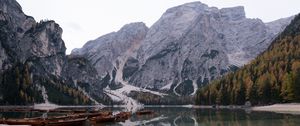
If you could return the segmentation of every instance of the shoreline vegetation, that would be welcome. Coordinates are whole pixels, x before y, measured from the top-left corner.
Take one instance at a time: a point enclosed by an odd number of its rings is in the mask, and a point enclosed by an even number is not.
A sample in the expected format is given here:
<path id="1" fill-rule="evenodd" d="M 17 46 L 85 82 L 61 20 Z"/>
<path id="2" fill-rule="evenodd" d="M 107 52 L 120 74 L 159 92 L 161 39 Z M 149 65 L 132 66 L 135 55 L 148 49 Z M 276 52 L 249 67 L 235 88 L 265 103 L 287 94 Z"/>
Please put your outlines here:
<path id="1" fill-rule="evenodd" d="M 214 109 L 212 108 L 221 109 L 244 109 L 248 111 L 257 111 L 272 112 L 286 114 L 291 114 L 300 115 L 300 103 L 276 103 L 278 104 L 268 105 L 258 106 L 254 106 L 236 105 L 228 105 L 224 106 L 224 105 L 217 106 L 213 105 L 196 105 L 191 108 L 204 109 Z"/>
<path id="2" fill-rule="evenodd" d="M 162 107 L 160 108 L 169 107 L 181 107 L 185 108 L 202 109 L 245 109 L 253 111 L 264 111 L 282 113 L 289 113 L 293 114 L 298 113 L 300 116 L 300 103 L 276 103 L 278 104 L 266 105 L 257 106 L 237 105 L 190 105 L 192 104 L 186 105 L 143 105 L 141 109 L 142 109 L 145 107 Z M 126 106 L 119 105 L 113 106 L 62 106 L 56 105 L 55 107 L 51 106 L 39 106 L 40 107 L 34 106 L 0 106 L 0 110 L 2 107 L 2 109 L 7 108 L 5 109 L 20 108 L 31 108 L 35 110 L 41 110 L 43 111 L 67 108 L 76 108 L 80 109 L 81 108 L 94 108 L 99 109 L 115 107 L 120 108 L 126 108 Z"/>

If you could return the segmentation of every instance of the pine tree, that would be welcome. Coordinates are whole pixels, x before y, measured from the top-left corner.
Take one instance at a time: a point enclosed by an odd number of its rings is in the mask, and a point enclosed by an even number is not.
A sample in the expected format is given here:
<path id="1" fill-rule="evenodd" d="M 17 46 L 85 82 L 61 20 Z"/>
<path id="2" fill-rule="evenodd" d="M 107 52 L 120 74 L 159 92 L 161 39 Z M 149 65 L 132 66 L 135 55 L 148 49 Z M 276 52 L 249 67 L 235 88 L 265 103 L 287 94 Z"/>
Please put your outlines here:
<path id="1" fill-rule="evenodd" d="M 251 101 L 252 104 L 267 104 L 281 102 L 300 102 L 300 22 L 300 14 L 295 17 L 295 18 L 278 37 L 272 43 L 266 51 L 261 54 L 254 60 L 240 69 L 233 73 L 230 73 L 218 80 L 214 81 L 206 87 L 202 87 L 198 93 L 196 99 L 198 104 L 215 104 L 214 102 L 221 104 L 228 104 L 224 99 L 228 97 L 227 101 L 231 104 L 241 104 L 245 101 Z"/>

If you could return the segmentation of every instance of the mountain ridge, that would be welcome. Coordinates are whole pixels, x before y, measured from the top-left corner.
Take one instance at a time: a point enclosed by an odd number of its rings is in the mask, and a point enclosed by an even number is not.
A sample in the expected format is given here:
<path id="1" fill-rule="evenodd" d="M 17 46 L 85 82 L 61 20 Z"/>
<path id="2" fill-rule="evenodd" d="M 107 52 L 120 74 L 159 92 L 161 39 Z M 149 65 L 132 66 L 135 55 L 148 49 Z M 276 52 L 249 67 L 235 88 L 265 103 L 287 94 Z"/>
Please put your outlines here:
<path id="1" fill-rule="evenodd" d="M 131 23 L 124 26 L 119 31 L 110 33 L 88 42 L 81 49 L 74 49 L 70 55 L 65 54 L 66 48 L 62 36 L 62 28 L 52 20 L 37 22 L 31 17 L 24 14 L 20 5 L 14 0 L 0 0 L 0 104 L 30 105 L 38 103 L 52 103 L 62 105 L 72 105 L 105 104 L 109 105 L 122 103 L 131 109 L 142 104 L 172 104 L 176 103 L 185 104 L 192 102 L 190 98 L 195 95 L 198 88 L 206 85 L 211 81 L 219 78 L 229 72 L 234 71 L 248 62 L 269 47 L 271 42 L 289 22 L 292 18 L 287 18 L 265 24 L 259 19 L 250 19 L 245 16 L 244 8 L 240 6 L 236 7 L 219 9 L 215 7 L 210 7 L 200 2 L 189 3 L 168 9 L 154 25 L 149 28 L 142 22 Z"/>
<path id="2" fill-rule="evenodd" d="M 62 39 L 62 28 L 52 20 L 44 20 L 40 22 L 36 22 L 33 17 L 24 14 L 21 7 L 16 0 L 1 0 L 0 3 L 0 71 L 0 105 L 31 105 L 39 103 L 52 103 L 62 105 L 71 105 L 94 104 L 90 95 L 94 95 L 94 98 L 110 101 L 105 96 L 102 91 L 101 85 L 98 85 L 98 73 L 90 70 L 95 68 L 86 62 L 89 61 L 71 57 L 67 57 L 65 53 L 66 49 L 64 42 Z M 83 78 L 77 78 L 76 83 L 73 77 L 75 73 L 66 73 L 69 71 L 77 71 L 76 75 Z M 75 67 L 69 67 L 68 65 L 71 65 Z M 85 90 L 79 90 L 83 88 Z"/>
<path id="3" fill-rule="evenodd" d="M 104 51 L 97 51 L 92 55 L 99 55 L 109 57 L 110 60 L 101 59 L 104 62 L 93 64 L 100 67 L 95 69 L 102 71 L 101 77 L 109 76 L 110 80 L 105 83 L 111 87 L 122 87 L 120 83 L 127 83 L 139 88 L 146 89 L 173 94 L 180 96 L 185 95 L 192 95 L 196 93 L 197 88 L 207 84 L 210 81 L 220 77 L 229 71 L 232 71 L 245 64 L 254 58 L 268 47 L 271 41 L 289 22 L 292 18 L 288 18 L 266 24 L 259 19 L 254 19 L 246 18 L 245 14 L 244 7 L 240 6 L 236 7 L 219 9 L 215 7 L 211 7 L 200 2 L 193 2 L 174 7 L 167 10 L 156 23 L 153 24 L 147 31 L 142 33 L 143 35 L 139 42 L 140 45 L 133 51 L 132 55 L 125 54 L 126 51 L 120 51 L 120 57 L 112 57 L 113 52 L 101 53 Z M 81 49 L 76 49 L 76 51 L 81 50 L 81 55 L 92 54 L 85 44 Z M 108 64 L 114 64 L 104 71 L 99 69 L 103 66 Z M 89 46 L 95 48 L 100 45 L 95 44 Z M 87 57 L 88 60 L 92 61 L 96 58 Z M 109 49 L 109 46 L 101 46 L 101 48 Z M 77 55 L 75 52 L 70 55 Z M 97 43 L 101 43 L 100 39 Z M 281 26 L 279 28 L 274 26 Z"/>

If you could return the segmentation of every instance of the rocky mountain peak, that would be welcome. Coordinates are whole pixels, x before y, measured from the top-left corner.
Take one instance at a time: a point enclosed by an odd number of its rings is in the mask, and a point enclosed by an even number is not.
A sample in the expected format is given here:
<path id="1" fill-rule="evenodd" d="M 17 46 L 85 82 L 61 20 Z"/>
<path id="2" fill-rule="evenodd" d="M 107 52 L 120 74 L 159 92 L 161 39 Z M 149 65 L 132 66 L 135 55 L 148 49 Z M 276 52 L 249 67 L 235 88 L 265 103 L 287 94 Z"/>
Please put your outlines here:
<path id="1" fill-rule="evenodd" d="M 123 39 L 127 39 L 127 37 L 135 36 L 139 35 L 144 36 L 148 31 L 148 27 L 142 22 L 134 22 L 136 23 L 132 23 L 124 25 L 119 31 L 110 33 L 102 36 L 94 40 L 89 41 L 82 47 L 84 48 L 77 48 L 72 50 L 72 54 L 77 55 L 82 55 L 87 52 L 96 52 L 98 49 L 98 46 L 103 45 L 112 44 L 114 40 L 114 39 L 118 38 L 119 40 Z M 129 41 L 118 41 L 125 44 L 127 43 L 125 42 L 131 42 Z M 116 43 L 115 41 L 114 43 Z M 97 47 L 95 47 L 96 45 Z"/>
<path id="2" fill-rule="evenodd" d="M 245 13 L 244 7 L 242 6 L 238 6 L 236 7 L 226 8 L 220 9 L 221 17 L 226 19 L 229 20 L 235 21 L 238 20 L 244 19 L 246 18 Z"/>
<path id="3" fill-rule="evenodd" d="M 140 87 L 145 87 L 156 90 L 165 89 L 166 86 L 176 94 L 179 95 L 193 94 L 198 87 L 205 84 L 209 81 L 219 77 L 227 72 L 235 69 L 248 62 L 268 47 L 271 41 L 276 34 L 269 32 L 268 27 L 259 19 L 254 19 L 246 18 L 243 6 L 219 9 L 214 7 L 208 7 L 207 5 L 197 2 L 189 3 L 168 9 L 162 16 L 149 30 L 139 49 L 137 58 L 140 68 L 134 68 L 139 70 L 127 77 L 129 82 L 134 85 Z M 284 27 L 289 23 L 287 20 L 280 24 L 274 23 Z M 274 32 L 280 32 L 279 29 Z"/>
<path id="4" fill-rule="evenodd" d="M 117 67 L 121 59 L 122 60 L 127 60 L 126 56 L 129 55 L 133 55 L 139 47 L 141 43 L 141 42 L 145 37 L 148 31 L 148 28 L 144 23 L 140 22 L 135 22 L 137 23 L 133 23 L 127 24 L 120 29 L 119 31 L 110 33 L 100 37 L 94 40 L 87 42 L 83 47 L 79 49 L 75 49 L 72 51 L 72 55 L 80 55 L 88 57 L 93 65 L 95 66 L 98 72 L 101 76 L 106 76 L 107 72 L 108 73 L 112 74 L 113 69 Z M 125 56 L 125 58 L 119 58 L 118 60 L 118 57 L 122 57 Z"/>
<path id="5" fill-rule="evenodd" d="M 37 24 L 34 28 L 30 29 L 32 30 L 32 33 L 28 35 L 28 36 L 33 35 L 37 36 L 37 38 L 33 44 L 33 47 L 31 47 L 32 53 L 37 56 L 42 57 L 43 57 L 60 54 L 65 54 L 66 48 L 64 43 L 61 37 L 62 35 L 62 30 L 58 24 L 57 24 L 53 21 L 41 21 L 41 22 Z M 27 34 L 26 33 L 26 36 L 27 38 Z"/>
<path id="6" fill-rule="evenodd" d="M 12 12 L 17 13 L 23 13 L 21 6 L 15 1 L 17 0 L 1 0 L 0 3 L 0 8 L 1 8 L 0 10 L 5 13 L 14 13 Z"/>
<path id="7" fill-rule="evenodd" d="M 139 48 L 140 54 L 139 52 L 138 58 L 141 64 L 145 63 L 148 58 L 154 55 L 158 50 L 162 50 L 168 46 L 169 46 L 171 40 L 174 43 L 181 42 L 182 37 L 183 37 L 192 29 L 197 25 L 204 25 L 198 30 L 203 30 L 209 27 L 214 27 L 211 29 L 216 29 L 217 32 L 223 32 L 222 29 L 228 25 L 242 24 L 242 20 L 246 18 L 244 8 L 243 6 L 238 6 L 236 7 L 219 9 L 215 7 L 210 7 L 200 2 L 192 2 L 168 9 L 154 25 L 150 28 L 146 37 L 140 49 Z M 257 22 L 253 25 L 259 25 L 259 24 L 263 25 L 263 22 L 259 20 L 255 22 L 253 19 L 252 23 Z M 245 25 L 250 25 L 251 20 L 247 20 Z M 221 34 L 218 35 L 224 38 L 226 37 Z M 217 25 L 209 26 L 213 24 Z M 204 30 L 200 32 L 205 32 Z"/>
<path id="8" fill-rule="evenodd" d="M 169 9 L 163 14 L 162 18 L 165 17 L 167 17 L 173 15 L 177 17 L 178 17 L 182 14 L 189 14 L 193 13 L 195 15 L 189 15 L 192 16 L 197 16 L 197 14 L 213 14 L 222 18 L 225 20 L 230 20 L 234 21 L 244 19 L 246 18 L 245 13 L 244 7 L 243 6 L 239 6 L 226 8 L 219 9 L 215 7 L 210 7 L 207 5 L 203 3 L 199 2 L 190 2 L 192 3 L 188 3 L 178 6 Z M 218 15 L 219 14 L 221 15 Z"/>
<path id="9" fill-rule="evenodd" d="M 268 27 L 268 31 L 274 34 L 277 34 L 284 29 L 285 29 L 285 28 L 287 24 L 287 22 L 289 22 L 296 16 L 292 16 L 290 17 L 282 18 L 271 22 L 267 22 L 266 25 Z"/>
<path id="10" fill-rule="evenodd" d="M 146 23 L 140 22 L 134 22 L 136 23 L 132 23 L 124 25 L 118 32 L 135 32 L 133 33 L 147 31 L 148 29 L 148 27 L 144 24 Z"/>
<path id="11" fill-rule="evenodd" d="M 0 0 L 0 97 L 0 104 L 14 104 L 19 105 L 39 103 L 44 102 L 47 104 L 50 102 L 60 104 L 90 104 L 93 100 L 90 96 L 98 97 L 103 96 L 102 87 L 96 82 L 100 81 L 96 70 L 85 58 L 75 57 L 67 57 L 65 53 L 66 49 L 64 42 L 61 37 L 63 31 L 58 24 L 53 21 L 45 20 L 37 22 L 31 17 L 24 14 L 21 7 L 16 0 Z M 58 89 L 63 87 L 76 92 L 81 95 L 75 95 Z M 88 97 L 90 99 L 82 101 L 84 97 Z M 21 85 L 27 85 L 25 88 Z M 22 95 L 18 93 L 22 91 Z M 46 97 L 41 98 L 42 95 Z"/>
<path id="12" fill-rule="evenodd" d="M 145 88 L 153 90 L 167 91 L 176 95 L 193 95 L 199 87 L 223 75 L 227 72 L 235 70 L 255 57 L 269 46 L 271 41 L 281 29 L 276 29 L 268 26 L 259 19 L 254 19 L 246 18 L 244 7 L 240 6 L 235 7 L 218 9 L 219 8 L 209 6 L 200 2 L 193 2 L 171 8 L 166 11 L 157 22 L 154 23 L 149 29 L 145 27 L 143 23 L 135 23 L 126 25 L 119 31 L 105 35 L 95 40 L 88 42 L 85 46 L 73 52 L 82 52 L 79 54 L 87 57 L 96 68 L 98 72 L 102 77 L 109 76 L 110 80 L 107 83 L 119 82 L 125 85 L 129 84 L 141 88 Z M 276 22 L 270 23 L 276 26 L 284 27 L 289 23 L 288 19 L 281 22 Z"/>
<path id="13" fill-rule="evenodd" d="M 193 11 L 191 10 L 198 11 L 205 10 L 209 9 L 208 5 L 205 4 L 200 2 L 190 2 L 192 3 L 188 3 L 174 7 L 171 8 L 167 10 L 165 14 L 168 13 L 172 13 L 180 11 L 182 12 L 183 11 Z"/>
<path id="14" fill-rule="evenodd" d="M 8 20 L 19 26 L 23 26 L 25 22 L 26 23 L 29 21 L 25 21 L 29 19 L 30 20 L 35 20 L 32 17 L 28 16 L 23 13 L 22 8 L 16 0 L 1 0 L 0 3 L 0 20 L 4 20 L 4 18 L 2 17 L 6 17 L 5 21 L 6 20 Z M 15 17 L 13 18 L 7 18 L 8 17 Z"/>

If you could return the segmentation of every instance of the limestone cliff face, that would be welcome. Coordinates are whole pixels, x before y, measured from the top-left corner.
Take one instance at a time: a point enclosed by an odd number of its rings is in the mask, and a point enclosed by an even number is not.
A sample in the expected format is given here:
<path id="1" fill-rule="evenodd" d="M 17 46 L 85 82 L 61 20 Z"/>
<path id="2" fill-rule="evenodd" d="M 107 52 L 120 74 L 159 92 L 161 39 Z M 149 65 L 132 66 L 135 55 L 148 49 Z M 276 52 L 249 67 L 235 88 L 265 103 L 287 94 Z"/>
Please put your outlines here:
<path id="1" fill-rule="evenodd" d="M 209 7 L 201 2 L 193 2 L 168 9 L 156 23 L 148 29 L 140 23 L 140 25 L 134 24 L 127 25 L 119 31 L 101 37 L 93 41 L 89 42 L 80 49 L 73 50 L 72 54 L 85 56 L 94 65 L 101 76 L 109 75 L 110 79 L 109 83 L 115 82 L 126 83 L 139 87 L 155 90 L 165 90 L 173 93 L 177 95 L 190 95 L 195 93 L 197 88 L 206 84 L 210 81 L 223 75 L 227 72 L 234 70 L 248 62 L 255 57 L 269 46 L 272 39 L 290 22 L 291 18 L 282 19 L 278 21 L 272 22 L 266 24 L 259 19 L 252 19 L 246 18 L 243 6 L 219 9 L 214 7 Z M 123 31 L 130 31 L 131 35 Z M 124 30 L 130 26 L 130 30 Z"/>
<path id="2" fill-rule="evenodd" d="M 194 94 L 197 88 L 204 85 L 209 81 L 224 75 L 226 72 L 231 71 L 245 64 L 254 58 L 268 47 L 271 41 L 281 29 L 273 30 L 259 19 L 250 19 L 245 17 L 244 7 L 238 7 L 218 9 L 213 7 L 208 6 L 199 2 L 185 4 L 169 9 L 163 15 L 149 30 L 147 35 L 138 51 L 136 59 L 139 61 L 139 69 L 128 79 L 131 84 L 156 90 L 166 89 L 171 90 L 178 95 L 185 95 Z M 282 27 L 285 27 L 289 23 L 290 19 L 279 23 L 275 23 Z"/>
<path id="3" fill-rule="evenodd" d="M 9 69 L 13 63 L 17 62 L 24 63 L 29 60 L 36 60 L 33 58 L 41 58 L 45 59 L 50 58 L 55 59 L 55 65 L 51 68 L 46 67 L 46 71 L 55 75 L 59 76 L 61 72 L 62 68 L 63 62 L 59 61 L 59 57 L 64 57 L 66 48 L 62 39 L 61 40 L 62 29 L 53 21 L 43 21 L 37 24 L 32 17 L 28 16 L 23 13 L 21 8 L 17 2 L 13 0 L 3 0 L 0 2 L 1 6 L 0 16 L 1 26 L 1 45 L 3 49 L 1 54 L 5 58 L 1 59 L 2 63 L 0 68 L 3 70 Z M 45 61 L 44 64 L 45 66 L 47 61 Z"/>
<path id="4" fill-rule="evenodd" d="M 81 49 L 74 49 L 71 55 L 77 55 L 82 56 L 87 58 L 96 69 L 98 73 L 102 80 L 99 84 L 105 87 L 108 86 L 112 88 L 119 88 L 123 80 L 123 69 L 126 61 L 129 61 L 132 57 L 136 57 L 136 51 L 140 46 L 142 41 L 145 37 L 147 33 L 148 29 L 144 23 L 138 22 L 134 23 L 128 24 L 121 28 L 119 31 L 108 34 L 98 38 L 95 40 L 87 42 Z"/>
<path id="5" fill-rule="evenodd" d="M 97 71 L 86 60 L 82 59 L 84 63 L 75 63 L 79 59 L 69 58 L 65 55 L 66 48 L 64 42 L 61 37 L 63 31 L 58 24 L 53 21 L 42 21 L 37 23 L 33 18 L 24 14 L 20 5 L 14 0 L 1 0 L 0 3 L 0 81 L 0 104 L 29 104 L 45 102 L 46 99 L 41 98 L 43 86 L 48 93 L 50 102 L 60 104 L 92 104 L 93 101 L 89 99 L 87 95 L 91 95 L 98 94 L 94 96 L 102 97 L 101 86 L 97 85 Z M 98 87 L 98 90 L 91 90 L 93 87 Z M 66 93 L 71 89 L 74 93 Z M 86 89 L 82 91 L 77 88 Z M 72 74 L 69 72 L 77 72 Z M 80 82 L 80 86 L 76 84 Z M 63 98 L 68 98 L 67 100 Z"/>
<path id="6" fill-rule="evenodd" d="M 108 73 L 112 72 L 114 68 L 118 67 L 120 61 L 120 57 L 124 55 L 130 53 L 130 56 L 133 55 L 140 45 L 142 40 L 143 40 L 148 30 L 144 23 L 134 23 L 128 24 L 126 25 L 117 32 L 114 32 L 100 37 L 95 40 L 87 42 L 81 49 L 76 49 L 72 51 L 72 55 L 81 55 L 87 57 L 95 67 L 98 71 L 99 75 L 104 76 Z"/>

